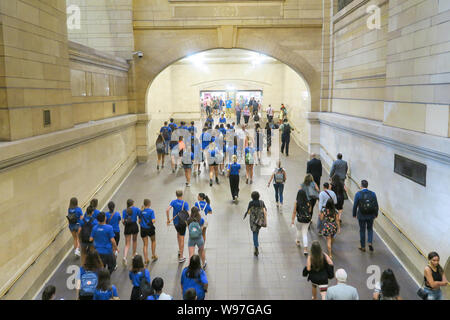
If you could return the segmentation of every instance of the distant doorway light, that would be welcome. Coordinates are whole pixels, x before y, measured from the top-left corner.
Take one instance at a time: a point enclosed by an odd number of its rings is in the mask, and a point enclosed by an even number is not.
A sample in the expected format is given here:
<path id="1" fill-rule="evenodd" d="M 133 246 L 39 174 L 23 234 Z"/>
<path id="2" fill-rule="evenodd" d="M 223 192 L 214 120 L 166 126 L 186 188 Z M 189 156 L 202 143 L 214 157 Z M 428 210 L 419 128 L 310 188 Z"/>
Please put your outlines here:
<path id="1" fill-rule="evenodd" d="M 235 91 L 235 87 L 232 85 L 228 85 L 227 88 L 228 91 Z"/>
<path id="2" fill-rule="evenodd" d="M 208 69 L 205 63 L 204 53 L 198 53 L 196 54 L 194 54 L 187 57 L 188 61 L 189 61 L 195 66 L 199 69 L 204 71 L 208 71 Z"/>

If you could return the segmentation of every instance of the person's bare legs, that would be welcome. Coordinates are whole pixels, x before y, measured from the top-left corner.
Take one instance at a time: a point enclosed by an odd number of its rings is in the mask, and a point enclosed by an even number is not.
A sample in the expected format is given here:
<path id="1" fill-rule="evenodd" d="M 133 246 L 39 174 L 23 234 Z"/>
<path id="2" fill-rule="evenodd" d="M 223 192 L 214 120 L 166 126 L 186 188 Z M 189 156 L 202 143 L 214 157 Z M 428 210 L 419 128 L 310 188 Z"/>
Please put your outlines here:
<path id="1" fill-rule="evenodd" d="M 78 231 L 71 231 L 72 237 L 73 237 L 74 249 L 75 251 L 78 247 L 79 249 L 79 242 L 78 235 Z"/>
<path id="2" fill-rule="evenodd" d="M 125 235 L 125 240 L 124 257 L 124 264 L 127 258 L 128 253 L 130 246 L 131 239 L 131 235 Z"/>
<path id="3" fill-rule="evenodd" d="M 206 262 L 205 251 L 204 246 L 203 246 L 198 249 L 198 253 L 200 257 L 202 262 L 202 266 L 204 266 Z"/>
<path id="4" fill-rule="evenodd" d="M 208 228 L 204 227 L 202 230 L 202 234 L 204 241 L 205 244 L 206 242 L 206 229 Z"/>
<path id="5" fill-rule="evenodd" d="M 332 258 L 332 237 L 330 236 L 327 237 L 327 242 L 328 254 L 331 260 Z"/>
<path id="6" fill-rule="evenodd" d="M 317 287 L 313 285 L 312 286 L 312 300 L 316 300 L 317 298 Z"/>
<path id="7" fill-rule="evenodd" d="M 249 172 L 250 177 L 250 181 L 253 182 L 253 173 L 254 165 L 252 164 L 249 169 L 250 169 Z"/>
<path id="8" fill-rule="evenodd" d="M 143 248 L 144 262 L 147 267 L 149 261 L 148 256 L 148 237 L 146 236 L 147 237 L 142 238 L 143 242 Z"/>
<path id="9" fill-rule="evenodd" d="M 246 165 L 246 176 L 247 182 L 248 184 L 249 177 L 249 173 L 250 165 Z"/>
<path id="10" fill-rule="evenodd" d="M 165 154 L 164 152 L 161 156 L 161 160 L 162 158 L 161 163 L 161 168 L 165 168 L 164 167 Z"/>
<path id="11" fill-rule="evenodd" d="M 177 234 L 177 238 L 179 247 L 180 259 L 184 257 L 184 236 L 181 236 L 178 232 Z"/>
<path id="12" fill-rule="evenodd" d="M 194 254 L 195 252 L 195 246 L 193 247 L 188 247 L 189 255 L 189 262 L 191 258 Z"/>
<path id="13" fill-rule="evenodd" d="M 138 234 L 134 234 L 132 235 L 133 245 L 133 258 L 137 253 L 137 238 Z"/>
<path id="14" fill-rule="evenodd" d="M 214 166 L 214 172 L 216 180 L 218 179 L 218 174 L 219 176 L 218 171 L 218 166 L 216 166 L 218 165 Z"/>
<path id="15" fill-rule="evenodd" d="M 156 240 L 155 235 L 154 235 L 150 237 L 151 241 L 152 258 L 153 259 L 157 258 L 156 253 Z"/>

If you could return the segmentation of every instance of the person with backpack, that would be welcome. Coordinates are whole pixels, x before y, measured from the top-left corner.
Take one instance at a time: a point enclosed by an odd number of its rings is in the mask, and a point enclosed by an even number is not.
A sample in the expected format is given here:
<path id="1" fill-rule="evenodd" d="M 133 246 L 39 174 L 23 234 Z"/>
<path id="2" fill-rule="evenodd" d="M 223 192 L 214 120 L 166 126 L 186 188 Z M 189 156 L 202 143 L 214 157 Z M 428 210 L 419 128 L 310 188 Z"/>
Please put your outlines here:
<path id="1" fill-rule="evenodd" d="M 90 237 L 90 242 L 93 242 L 95 248 L 99 254 L 104 265 L 108 269 L 111 274 L 115 269 L 116 265 L 116 261 L 115 257 L 114 252 L 119 252 L 114 238 L 115 235 L 112 226 L 106 224 L 106 216 L 104 212 L 100 212 L 97 218 L 98 223 L 92 230 Z"/>
<path id="2" fill-rule="evenodd" d="M 150 207 L 152 202 L 148 199 L 144 199 L 143 205 L 140 212 L 139 217 L 139 223 L 141 228 L 140 232 L 143 243 L 143 251 L 145 262 L 146 268 L 149 264 L 148 253 L 148 238 L 150 238 L 151 242 L 152 257 L 152 261 L 156 261 L 158 258 L 156 255 L 156 249 L 155 226 L 155 215 L 154 211 Z"/>
<path id="3" fill-rule="evenodd" d="M 90 204 L 90 205 L 93 209 L 94 210 L 92 216 L 95 220 L 100 212 L 101 211 L 97 209 L 98 205 L 98 199 L 94 198 L 95 199 L 91 199 Z"/>
<path id="4" fill-rule="evenodd" d="M 365 253 L 366 227 L 368 236 L 367 240 L 370 251 L 374 252 L 373 245 L 373 222 L 377 217 L 379 208 L 376 195 L 373 191 L 368 190 L 368 184 L 367 180 L 361 180 L 361 190 L 357 192 L 354 198 L 353 213 L 353 217 L 357 218 L 359 223 L 360 231 L 360 245 L 359 250 Z"/>
<path id="5" fill-rule="evenodd" d="M 281 148 L 281 152 L 283 155 L 285 149 L 286 151 L 286 156 L 289 156 L 289 150 L 290 136 L 292 129 L 287 119 L 284 119 L 282 124 L 279 129 L 282 135 L 281 136 L 282 143 Z"/>
<path id="6" fill-rule="evenodd" d="M 176 194 L 177 199 L 172 201 L 166 211 L 167 221 L 167 225 L 170 225 L 171 221 L 173 220 L 173 223 L 177 232 L 177 240 L 179 248 L 178 255 L 178 259 L 179 263 L 183 263 L 186 259 L 184 256 L 184 239 L 186 231 L 186 222 L 189 216 L 188 212 L 189 210 L 189 204 L 183 200 L 183 191 L 177 189 Z M 169 217 L 169 213 L 172 208 L 173 210 L 173 218 L 172 220 Z"/>
<path id="7" fill-rule="evenodd" d="M 189 128 L 188 126 L 188 130 L 191 134 L 192 135 L 196 135 L 197 133 L 197 128 L 195 126 L 195 122 L 193 121 L 192 120 L 190 124 L 192 125 Z"/>
<path id="8" fill-rule="evenodd" d="M 329 183 L 327 183 L 327 182 L 323 184 L 323 190 L 319 195 L 319 215 L 317 224 L 318 234 L 322 236 L 322 230 L 323 226 L 322 221 L 320 218 L 320 213 L 322 213 L 325 209 L 326 203 L 330 198 L 333 202 L 336 207 L 336 205 L 338 200 L 336 195 L 331 189 Z"/>
<path id="9" fill-rule="evenodd" d="M 252 184 L 253 182 L 253 172 L 255 161 L 255 153 L 256 151 L 254 147 L 253 149 L 253 144 L 251 140 L 247 138 L 246 139 L 248 145 L 244 150 L 245 157 L 246 171 L 246 184 Z"/>
<path id="10" fill-rule="evenodd" d="M 206 118 L 205 122 L 205 126 L 210 130 L 213 128 L 214 122 L 213 116 L 211 114 Z"/>
<path id="11" fill-rule="evenodd" d="M 275 198 L 277 207 L 282 206 L 283 204 L 283 198 L 284 184 L 287 180 L 287 176 L 285 171 L 281 166 L 281 161 L 278 161 L 278 165 L 268 182 L 268 187 L 270 187 L 270 183 L 271 183 L 273 179 L 273 184 L 275 191 Z"/>
<path id="12" fill-rule="evenodd" d="M 213 142 L 209 144 L 207 151 L 207 158 L 209 167 L 210 185 L 211 187 L 213 184 L 213 179 L 215 176 L 215 181 L 218 185 L 219 184 L 219 180 L 218 176 L 219 176 L 218 168 L 219 164 L 223 161 L 223 156 L 222 154 L 216 146 L 216 142 Z"/>
<path id="13" fill-rule="evenodd" d="M 137 255 L 133 257 L 132 264 L 132 268 L 129 272 L 129 278 L 131 281 L 133 286 L 130 298 L 130 300 L 146 300 L 151 293 L 151 279 L 149 270 L 144 267 L 143 259 L 141 255 Z"/>
<path id="14" fill-rule="evenodd" d="M 267 109 L 266 108 L 267 122 L 270 123 L 273 121 L 274 113 L 273 109 L 270 103 Z"/>
<path id="15" fill-rule="evenodd" d="M 320 212 L 319 217 L 323 222 L 323 229 L 322 234 L 326 237 L 327 241 L 328 255 L 332 260 L 332 243 L 334 242 L 336 234 L 340 232 L 340 225 L 334 203 L 333 199 L 328 199 L 325 206 L 324 210 Z"/>
<path id="16" fill-rule="evenodd" d="M 188 243 L 189 259 L 194 255 L 195 251 L 195 246 L 197 246 L 199 256 L 201 257 L 203 269 L 206 269 L 206 262 L 204 246 L 205 242 L 203 235 L 203 231 L 205 223 L 205 219 L 201 217 L 198 207 L 191 207 L 191 214 L 187 222 L 189 237 Z"/>
<path id="17" fill-rule="evenodd" d="M 134 206 L 134 200 L 128 198 L 127 203 L 127 209 L 124 209 L 122 213 L 123 223 L 125 227 L 124 231 L 125 239 L 125 244 L 123 260 L 123 264 L 126 268 L 127 262 L 127 257 L 128 253 L 131 243 L 132 238 L 132 246 L 133 252 L 132 256 L 134 257 L 136 255 L 137 245 L 137 236 L 139 232 L 139 228 L 137 222 L 138 217 L 140 214 L 140 209 Z"/>
<path id="18" fill-rule="evenodd" d="M 110 273 L 107 269 L 103 269 L 98 272 L 98 282 L 97 287 L 94 293 L 93 300 L 120 300 L 118 294 L 116 286 L 111 284 Z"/>
<path id="19" fill-rule="evenodd" d="M 232 194 L 233 201 L 237 200 L 239 196 L 239 181 L 240 177 L 239 175 L 241 167 L 241 166 L 237 161 L 237 155 L 233 154 L 232 157 L 232 163 L 228 165 L 227 169 L 229 178 L 231 194 Z"/>
<path id="20" fill-rule="evenodd" d="M 176 123 L 175 123 L 173 118 L 170 118 L 170 120 L 169 125 L 168 125 L 171 130 L 172 134 L 178 127 Z"/>
<path id="21" fill-rule="evenodd" d="M 306 192 L 302 189 L 300 189 L 297 194 L 296 200 L 293 211 L 291 225 L 297 227 L 296 236 L 296 245 L 300 247 L 300 237 L 302 234 L 304 253 L 306 257 L 308 254 L 308 228 L 311 222 L 312 217 L 310 211 L 310 203 L 307 199 Z"/>
<path id="22" fill-rule="evenodd" d="M 194 153 L 192 149 L 189 151 L 186 147 L 183 151 L 183 155 L 181 159 L 185 175 L 186 183 L 185 182 L 186 187 L 190 187 L 192 185 L 190 184 L 192 172 L 192 168 L 194 161 Z"/>
<path id="23" fill-rule="evenodd" d="M 119 212 L 115 211 L 115 203 L 111 200 L 108 204 L 108 208 L 109 212 L 105 213 L 107 214 L 107 223 L 112 226 L 115 235 L 114 238 L 115 241 L 117 246 L 118 247 L 120 239 L 120 225 L 119 225 L 122 218 Z M 116 258 L 118 252 L 115 252 Z"/>
<path id="24" fill-rule="evenodd" d="M 76 293 L 78 300 L 93 300 L 95 291 L 97 289 L 98 281 L 98 272 L 103 269 L 103 263 L 97 251 L 93 247 L 89 247 L 86 256 L 85 260 L 80 268 L 79 273 L 77 280 Z"/>
<path id="25" fill-rule="evenodd" d="M 93 218 L 94 209 L 92 206 L 88 206 L 85 213 L 84 217 L 80 221 L 79 237 L 80 241 L 81 251 L 81 264 L 83 264 L 86 257 L 88 248 L 91 244 L 90 237 L 94 226 L 98 224 L 97 219 Z"/>
<path id="26" fill-rule="evenodd" d="M 163 128 L 162 126 L 160 130 L 160 135 L 163 137 L 164 149 L 166 155 L 168 155 L 169 151 L 169 144 L 171 139 L 172 129 L 168 126 L 168 122 L 166 121 L 165 120 Z M 163 162 L 164 164 L 164 161 Z"/>
<path id="27" fill-rule="evenodd" d="M 166 152 L 166 146 L 165 141 L 162 135 L 163 134 L 159 134 L 156 141 L 157 161 L 157 168 L 158 172 L 161 165 L 161 168 L 164 168 L 164 160 Z M 167 147 L 168 149 L 168 145 L 167 143 Z"/>
<path id="28" fill-rule="evenodd" d="M 306 193 L 308 200 L 310 203 L 310 208 L 311 216 L 312 218 L 314 212 L 313 210 L 316 203 L 319 198 L 319 192 L 320 190 L 316 183 L 315 183 L 311 174 L 307 174 L 304 179 L 304 181 L 301 185 L 301 187 Z"/>
<path id="29" fill-rule="evenodd" d="M 83 215 L 82 209 L 78 206 L 78 199 L 74 197 L 70 199 L 67 218 L 68 220 L 69 226 L 68 226 L 73 238 L 74 250 L 74 255 L 80 257 L 81 255 L 80 250 L 80 246 L 79 235 L 78 235 L 80 227 L 80 222 Z"/>
<path id="30" fill-rule="evenodd" d="M 164 282 L 162 278 L 158 277 L 157 277 L 155 278 L 154 278 L 151 285 L 153 290 L 152 294 L 147 297 L 147 300 L 173 300 L 173 297 L 163 292 L 162 290 L 164 286 Z"/>
<path id="31" fill-rule="evenodd" d="M 249 202 L 248 208 L 244 216 L 244 220 L 248 214 L 249 217 L 250 228 L 253 234 L 254 254 L 257 258 L 259 254 L 259 243 L 258 238 L 261 227 L 267 228 L 267 210 L 264 202 L 260 199 L 260 195 L 257 191 L 253 191 L 251 195 L 252 201 Z"/>
<path id="32" fill-rule="evenodd" d="M 342 222 L 342 215 L 343 211 L 344 201 L 347 197 L 348 200 L 347 194 L 347 190 L 345 186 L 337 175 L 333 175 L 331 178 L 331 191 L 333 191 L 336 195 L 337 202 L 336 204 L 336 208 L 338 211 L 338 217 L 340 221 L 341 224 Z"/>
<path id="33" fill-rule="evenodd" d="M 208 282 L 207 277 L 205 271 L 201 267 L 200 257 L 197 255 L 193 255 L 190 259 L 189 266 L 183 269 L 181 277 L 181 290 L 184 298 L 186 296 L 186 292 L 191 288 L 195 289 L 197 297 L 197 300 L 205 300 L 205 295 L 208 289 Z"/>
<path id="34" fill-rule="evenodd" d="M 210 205 L 210 200 L 208 196 L 204 193 L 199 193 L 198 196 L 198 202 L 197 202 L 193 205 L 198 208 L 200 212 L 201 217 L 204 219 L 204 223 L 202 227 L 202 233 L 204 241 L 205 243 L 206 241 L 206 230 L 208 226 L 208 215 L 212 215 L 212 209 Z"/>
<path id="35" fill-rule="evenodd" d="M 328 287 L 328 280 L 334 278 L 334 267 L 332 259 L 328 255 L 323 252 L 319 241 L 316 240 L 312 242 L 311 249 L 311 254 L 307 258 L 306 266 L 303 271 L 303 276 L 308 278 L 306 280 L 311 281 L 312 287 L 312 300 L 317 300 L 317 289 L 319 289 L 322 300 L 325 300 Z"/>

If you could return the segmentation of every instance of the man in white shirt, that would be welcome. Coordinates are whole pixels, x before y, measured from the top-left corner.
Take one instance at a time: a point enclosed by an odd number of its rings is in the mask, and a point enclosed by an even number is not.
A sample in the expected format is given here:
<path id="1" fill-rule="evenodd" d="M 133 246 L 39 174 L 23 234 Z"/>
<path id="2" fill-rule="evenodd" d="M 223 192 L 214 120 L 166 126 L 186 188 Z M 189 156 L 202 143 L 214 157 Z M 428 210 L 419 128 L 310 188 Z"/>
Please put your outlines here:
<path id="1" fill-rule="evenodd" d="M 347 278 L 347 272 L 343 269 L 338 269 L 335 274 L 337 281 L 337 285 L 327 288 L 326 300 L 359 300 L 359 296 L 356 288 L 353 287 L 346 284 Z"/>
<path id="2" fill-rule="evenodd" d="M 266 111 L 267 117 L 269 123 L 271 123 L 273 120 L 273 115 L 274 117 L 273 110 L 273 109 L 269 103 L 268 109 L 267 107 Z"/>
<path id="3" fill-rule="evenodd" d="M 331 187 L 328 182 L 327 182 L 323 184 L 323 190 L 319 195 L 319 212 L 322 212 L 325 207 L 328 200 L 331 199 L 333 200 L 334 204 L 337 204 L 337 198 L 335 193 L 331 189 Z M 319 235 L 321 235 L 323 226 L 322 220 L 321 222 L 320 218 L 320 214 L 318 220 L 317 224 Z"/>

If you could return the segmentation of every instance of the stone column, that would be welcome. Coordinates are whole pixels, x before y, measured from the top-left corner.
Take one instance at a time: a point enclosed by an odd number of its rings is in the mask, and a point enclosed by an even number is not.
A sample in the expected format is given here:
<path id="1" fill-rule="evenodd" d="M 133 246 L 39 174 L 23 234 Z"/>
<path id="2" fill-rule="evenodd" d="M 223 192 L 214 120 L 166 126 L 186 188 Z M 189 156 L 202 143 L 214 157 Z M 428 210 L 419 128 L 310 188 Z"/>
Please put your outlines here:
<path id="1" fill-rule="evenodd" d="M 73 127 L 67 33 L 66 6 L 65 0 L 44 1 L 32 0 L 21 0 L 7 1 L 1 0 L 0 6 L 0 140 L 11 141 L 52 132 Z M 45 115 L 49 121 L 44 122 Z"/>

